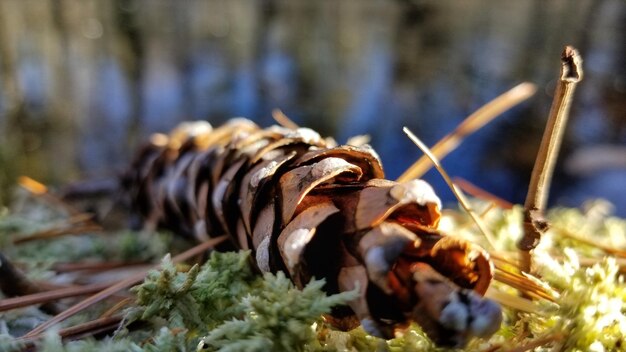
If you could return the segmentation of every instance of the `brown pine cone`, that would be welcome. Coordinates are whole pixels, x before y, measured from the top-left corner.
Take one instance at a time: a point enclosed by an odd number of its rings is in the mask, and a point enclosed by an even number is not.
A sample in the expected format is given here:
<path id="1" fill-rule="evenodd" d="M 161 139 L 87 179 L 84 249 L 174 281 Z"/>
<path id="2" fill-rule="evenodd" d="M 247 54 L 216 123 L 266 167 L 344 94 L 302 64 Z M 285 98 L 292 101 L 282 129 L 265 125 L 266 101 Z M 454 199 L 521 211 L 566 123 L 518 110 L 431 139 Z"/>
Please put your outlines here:
<path id="1" fill-rule="evenodd" d="M 386 180 L 378 155 L 368 146 L 338 146 L 307 128 L 291 129 L 275 126 L 263 130 L 246 119 L 233 119 L 215 130 L 206 122 L 183 123 L 167 136 L 157 134 L 138 154 L 123 180 L 133 207 L 148 227 L 164 227 L 200 241 L 227 233 L 236 247 L 252 250 L 260 271 L 285 271 L 299 288 L 314 278 L 325 278 L 327 294 L 356 289 L 361 294 L 346 307 L 337 307 L 327 319 L 338 328 L 351 329 L 360 324 L 373 335 L 388 338 L 412 321 L 416 321 L 437 344 L 449 346 L 463 346 L 471 336 L 488 337 L 500 327 L 501 311 L 497 304 L 482 297 L 492 279 L 492 266 L 483 250 L 472 244 L 454 237 L 445 237 L 436 230 L 440 215 L 440 201 L 428 184 L 420 180 L 402 183 Z"/>

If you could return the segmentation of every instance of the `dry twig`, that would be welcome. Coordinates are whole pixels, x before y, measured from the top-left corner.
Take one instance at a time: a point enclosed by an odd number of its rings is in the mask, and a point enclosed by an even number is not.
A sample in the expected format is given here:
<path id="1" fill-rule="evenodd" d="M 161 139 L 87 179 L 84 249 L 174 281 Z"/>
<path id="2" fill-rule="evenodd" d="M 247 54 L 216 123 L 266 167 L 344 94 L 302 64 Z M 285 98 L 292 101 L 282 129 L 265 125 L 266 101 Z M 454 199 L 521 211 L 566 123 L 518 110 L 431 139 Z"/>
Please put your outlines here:
<path id="1" fill-rule="evenodd" d="M 549 228 L 544 216 L 552 176 L 568 117 L 572 99 L 577 84 L 582 78 L 582 60 L 576 49 L 568 45 L 562 53 L 561 62 L 561 71 L 548 121 L 533 170 L 525 204 L 524 227 L 524 235 L 518 243 L 518 247 L 521 251 L 521 269 L 526 272 L 531 271 L 531 260 L 530 251 L 538 245 L 542 234 Z"/>

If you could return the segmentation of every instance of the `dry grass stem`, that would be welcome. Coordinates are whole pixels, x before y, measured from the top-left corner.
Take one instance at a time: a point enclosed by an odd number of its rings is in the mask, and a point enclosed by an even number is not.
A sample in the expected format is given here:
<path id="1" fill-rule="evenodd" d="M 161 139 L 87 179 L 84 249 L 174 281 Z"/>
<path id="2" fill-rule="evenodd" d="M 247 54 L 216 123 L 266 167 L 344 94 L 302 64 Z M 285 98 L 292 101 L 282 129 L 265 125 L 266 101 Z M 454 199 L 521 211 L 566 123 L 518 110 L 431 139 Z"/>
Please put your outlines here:
<path id="1" fill-rule="evenodd" d="M 145 277 L 149 270 L 144 270 L 110 286 L 104 290 L 78 303 L 64 311 L 27 333 L 23 338 L 29 338 L 37 335 L 43 332 L 52 326 L 76 314 L 86 308 L 107 298 L 121 290 L 125 289 L 142 281 Z M 178 263 L 186 260 L 204 252 L 225 241 L 229 237 L 224 235 L 199 244 L 196 246 L 172 258 L 172 262 Z M 160 265 L 156 265 L 150 269 L 158 268 Z"/>
<path id="2" fill-rule="evenodd" d="M 521 268 L 528 273 L 531 269 L 531 257 L 530 252 L 539 242 L 542 234 L 548 226 L 544 216 L 550 185 L 555 164 L 558 156 L 562 138 L 568 118 L 572 99 L 575 89 L 583 74 L 582 67 L 582 60 L 576 49 L 568 45 L 564 50 L 561 57 L 561 69 L 552 106 L 546 127 L 532 173 L 528 192 L 525 204 L 524 227 L 524 235 L 517 245 L 521 252 Z"/>
<path id="3" fill-rule="evenodd" d="M 431 148 L 432 154 L 439 159 L 443 158 L 457 147 L 465 137 L 475 132 L 507 110 L 531 97 L 536 92 L 536 85 L 526 82 L 518 85 L 486 104 L 466 118 L 455 130 L 443 138 Z M 403 182 L 420 177 L 428 171 L 432 166 L 431 161 L 426 157 L 421 157 L 402 174 L 396 181 Z"/>
<path id="4" fill-rule="evenodd" d="M 474 211 L 469 204 L 469 203 L 460 189 L 456 187 L 436 156 L 432 154 L 428 147 L 407 128 L 405 126 L 403 130 L 411 140 L 429 158 L 435 167 L 442 176 L 447 184 L 450 188 L 461 205 L 474 221 L 483 235 L 491 246 L 493 249 L 493 243 L 495 243 L 493 236 L 481 218 Z"/>

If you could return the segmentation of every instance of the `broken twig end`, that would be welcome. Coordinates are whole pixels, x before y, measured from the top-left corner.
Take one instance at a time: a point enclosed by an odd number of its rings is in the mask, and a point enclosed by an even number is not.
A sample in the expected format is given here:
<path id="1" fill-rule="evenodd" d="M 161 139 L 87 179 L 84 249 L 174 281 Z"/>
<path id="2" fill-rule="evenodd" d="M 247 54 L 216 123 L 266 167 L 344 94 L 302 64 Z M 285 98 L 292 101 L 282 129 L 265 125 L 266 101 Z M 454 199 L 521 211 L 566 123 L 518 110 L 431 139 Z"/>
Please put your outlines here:
<path id="1" fill-rule="evenodd" d="M 583 76 L 582 63 L 582 59 L 579 53 L 574 47 L 570 46 L 566 46 L 563 51 L 561 57 L 562 66 L 561 75 L 561 80 L 567 82 L 576 83 L 582 80 Z"/>

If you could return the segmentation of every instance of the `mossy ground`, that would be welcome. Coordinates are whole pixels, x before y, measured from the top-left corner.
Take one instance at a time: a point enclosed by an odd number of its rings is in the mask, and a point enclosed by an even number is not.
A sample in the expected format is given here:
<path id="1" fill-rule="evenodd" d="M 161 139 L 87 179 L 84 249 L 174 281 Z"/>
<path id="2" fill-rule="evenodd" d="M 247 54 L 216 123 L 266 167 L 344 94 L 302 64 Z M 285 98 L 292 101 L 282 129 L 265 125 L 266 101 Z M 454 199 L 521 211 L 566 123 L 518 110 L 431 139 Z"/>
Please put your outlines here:
<path id="1" fill-rule="evenodd" d="M 433 345 L 417 326 L 413 326 L 393 340 L 386 341 L 369 336 L 361 328 L 347 333 L 334 330 L 323 322 L 322 314 L 351 298 L 352 292 L 327 297 L 323 290 L 323 281 L 313 281 L 302 290 L 296 289 L 282 273 L 259 275 L 253 269 L 249 252 L 213 253 L 200 266 L 173 265 L 167 253 L 185 245 L 170 234 L 149 234 L 126 231 L 85 234 L 13 244 L 17 237 L 61 224 L 69 218 L 65 212 L 39 200 L 27 199 L 11 210 L 3 209 L 0 216 L 0 241 L 3 253 L 23 268 L 31 279 L 57 281 L 62 277 L 53 270 L 55 263 L 90 260 L 162 262 L 161 269 L 150 272 L 144 282 L 132 289 L 134 302 L 124 311 L 124 324 L 112 336 L 99 340 L 88 338 L 78 341 L 63 341 L 52 331 L 38 343 L 38 350 L 47 351 L 223 351 L 445 351 Z M 583 209 L 554 209 L 548 214 L 554 229 L 548 232 L 534 255 L 536 269 L 543 281 L 557 293 L 556 302 L 539 301 L 536 313 L 519 313 L 505 307 L 505 324 L 489 341 L 475 340 L 465 349 L 469 351 L 504 351 L 542 339 L 548 341 L 534 350 L 541 351 L 620 351 L 626 343 L 626 286 L 623 281 L 621 259 L 610 256 L 591 242 L 614 248 L 626 248 L 626 220 L 611 217 L 606 203 L 596 202 Z M 33 306 L 0 313 L 0 351 L 18 351 L 21 347 L 17 337 L 50 317 Z M 521 234 L 521 207 L 508 210 L 491 210 L 484 217 L 496 237 L 495 252 L 514 253 L 516 240 Z M 441 225 L 443 231 L 482 242 L 482 238 L 461 212 L 450 210 L 445 215 Z M 95 319 L 115 303 L 104 302 L 72 318 L 65 326 Z M 495 281 L 497 289 L 512 292 L 511 288 Z M 576 240 L 576 236 L 585 238 L 586 244 Z M 564 235 L 562 231 L 568 231 L 576 235 Z M 521 333 L 526 326 L 528 334 Z"/>

